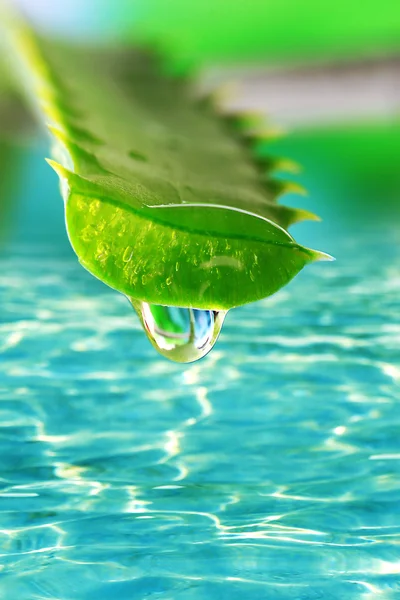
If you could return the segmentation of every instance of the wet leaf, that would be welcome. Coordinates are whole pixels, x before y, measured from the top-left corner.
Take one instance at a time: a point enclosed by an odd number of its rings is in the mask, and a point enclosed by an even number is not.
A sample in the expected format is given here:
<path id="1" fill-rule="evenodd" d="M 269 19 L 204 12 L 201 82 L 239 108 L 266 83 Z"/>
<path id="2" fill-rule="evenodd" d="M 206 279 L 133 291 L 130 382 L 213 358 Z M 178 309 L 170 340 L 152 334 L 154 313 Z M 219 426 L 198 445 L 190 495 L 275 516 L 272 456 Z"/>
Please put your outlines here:
<path id="1" fill-rule="evenodd" d="M 278 204 L 278 197 L 293 188 L 274 180 L 272 161 L 256 159 L 252 147 L 263 132 L 254 131 L 253 120 L 239 119 L 226 118 L 210 103 L 201 102 L 194 98 L 190 82 L 165 76 L 156 58 L 146 51 L 89 49 L 63 45 L 38 38 L 25 28 L 14 24 L 10 28 L 14 55 L 18 57 L 19 67 L 53 135 L 53 160 L 49 161 L 60 176 L 65 204 L 68 235 L 82 265 L 108 285 L 133 298 L 155 304 L 215 309 L 226 309 L 262 298 L 274 293 L 289 281 L 308 263 L 326 256 L 296 244 L 286 228 L 305 218 L 315 218 L 310 213 Z"/>

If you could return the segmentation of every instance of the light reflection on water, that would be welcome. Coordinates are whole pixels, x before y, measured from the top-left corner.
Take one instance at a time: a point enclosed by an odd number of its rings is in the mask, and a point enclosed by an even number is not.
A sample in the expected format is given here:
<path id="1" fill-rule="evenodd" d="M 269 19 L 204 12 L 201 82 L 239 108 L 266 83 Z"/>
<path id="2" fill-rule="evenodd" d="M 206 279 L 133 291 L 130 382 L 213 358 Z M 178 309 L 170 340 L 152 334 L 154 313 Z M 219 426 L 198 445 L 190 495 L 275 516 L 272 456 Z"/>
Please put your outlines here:
<path id="1" fill-rule="evenodd" d="M 125 299 L 90 277 L 68 252 L 55 252 L 54 245 L 15 243 L 1 257 L 0 295 L 2 306 L 0 317 L 0 598 L 80 600 L 164 598 L 205 599 L 348 599 L 397 598 L 400 590 L 400 503 L 399 380 L 400 329 L 398 311 L 400 284 L 400 253 L 389 228 L 372 238 L 359 232 L 355 241 L 335 240 L 337 263 L 311 266 L 274 298 L 229 313 L 218 345 L 204 361 L 187 367 L 169 362 L 155 354 Z"/>
<path id="2" fill-rule="evenodd" d="M 372 256 L 358 256 L 356 265 L 340 261 L 327 268 L 309 269 L 275 298 L 230 313 L 218 346 L 204 361 L 185 368 L 157 356 L 133 318 L 125 299 L 89 277 L 70 256 L 51 257 L 45 248 L 16 247 L 1 262 L 1 377 L 0 381 L 1 457 L 1 594 L 8 598 L 204 598 L 348 598 L 397 597 L 400 571 L 398 508 L 400 499 L 399 371 L 393 360 L 400 350 L 398 311 L 400 272 L 395 267 L 392 245 L 381 242 Z"/>

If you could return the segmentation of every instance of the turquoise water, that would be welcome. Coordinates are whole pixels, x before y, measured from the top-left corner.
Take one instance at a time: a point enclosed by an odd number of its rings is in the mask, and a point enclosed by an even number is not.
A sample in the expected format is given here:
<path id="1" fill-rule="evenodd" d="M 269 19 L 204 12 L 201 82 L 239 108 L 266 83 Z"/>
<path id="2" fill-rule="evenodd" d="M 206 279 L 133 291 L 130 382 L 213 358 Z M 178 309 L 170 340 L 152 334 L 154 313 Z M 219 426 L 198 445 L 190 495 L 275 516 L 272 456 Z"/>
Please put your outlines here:
<path id="1" fill-rule="evenodd" d="M 347 229 L 339 219 L 299 229 L 299 239 L 336 255 L 337 262 L 312 265 L 273 298 L 229 313 L 218 345 L 205 360 L 190 366 L 175 365 L 157 355 L 146 339 L 127 300 L 96 281 L 78 265 L 64 237 L 61 207 L 54 180 L 36 156 L 25 161 L 19 192 L 26 209 L 17 211 L 14 232 L 0 259 L 0 598 L 71 600 L 135 599 L 236 600 L 396 599 L 400 597 L 400 366 L 400 326 L 399 322 L 400 252 L 395 223 Z"/>

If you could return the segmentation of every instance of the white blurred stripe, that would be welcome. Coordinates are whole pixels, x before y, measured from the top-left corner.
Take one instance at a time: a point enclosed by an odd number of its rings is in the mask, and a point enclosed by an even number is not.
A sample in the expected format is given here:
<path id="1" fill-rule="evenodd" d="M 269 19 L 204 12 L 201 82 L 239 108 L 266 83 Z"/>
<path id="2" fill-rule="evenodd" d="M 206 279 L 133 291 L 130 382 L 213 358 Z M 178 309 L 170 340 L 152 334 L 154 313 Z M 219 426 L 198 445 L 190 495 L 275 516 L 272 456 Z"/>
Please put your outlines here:
<path id="1" fill-rule="evenodd" d="M 343 64 L 301 66 L 296 68 L 265 68 L 258 67 L 218 68 L 210 69 L 204 74 L 201 86 L 202 91 L 210 91 L 221 86 L 232 84 L 232 93 L 227 95 L 223 103 L 229 110 L 251 110 L 258 111 L 267 116 L 275 123 L 292 129 L 300 126 L 324 123 L 353 122 L 357 120 L 392 117 L 400 114 L 400 57 L 390 57 Z"/>

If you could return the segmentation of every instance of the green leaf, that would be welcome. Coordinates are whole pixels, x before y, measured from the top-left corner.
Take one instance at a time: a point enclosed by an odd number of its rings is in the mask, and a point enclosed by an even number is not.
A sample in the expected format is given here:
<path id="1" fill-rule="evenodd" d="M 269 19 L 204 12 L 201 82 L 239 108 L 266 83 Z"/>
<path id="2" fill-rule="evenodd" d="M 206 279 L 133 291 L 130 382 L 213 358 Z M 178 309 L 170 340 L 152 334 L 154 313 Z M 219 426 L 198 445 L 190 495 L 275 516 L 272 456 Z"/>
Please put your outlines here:
<path id="1" fill-rule="evenodd" d="M 150 303 L 213 309 L 226 309 L 265 297 L 279 290 L 308 263 L 327 256 L 298 245 L 286 230 L 289 225 L 305 218 L 316 218 L 308 212 L 279 205 L 276 199 L 290 188 L 272 179 L 273 165 L 267 160 L 256 161 L 253 156 L 254 120 L 224 118 L 213 106 L 195 99 L 190 83 L 164 76 L 156 57 L 142 51 L 78 48 L 36 38 L 27 30 L 13 24 L 10 28 L 14 50 L 22 64 L 24 74 L 54 137 L 53 161 L 49 161 L 60 176 L 66 209 L 66 221 L 70 241 L 83 266 L 110 286 L 131 297 Z"/>

